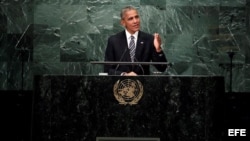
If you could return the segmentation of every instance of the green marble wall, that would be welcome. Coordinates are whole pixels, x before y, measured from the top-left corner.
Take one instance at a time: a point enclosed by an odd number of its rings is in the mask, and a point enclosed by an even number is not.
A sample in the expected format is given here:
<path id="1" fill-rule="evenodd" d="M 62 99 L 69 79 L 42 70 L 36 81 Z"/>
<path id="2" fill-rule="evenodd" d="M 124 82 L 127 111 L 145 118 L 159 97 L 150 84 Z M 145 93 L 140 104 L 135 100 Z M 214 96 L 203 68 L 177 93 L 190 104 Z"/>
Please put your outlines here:
<path id="1" fill-rule="evenodd" d="M 7 0 L 0 0 L 0 6 L 0 90 L 16 90 L 20 89 L 33 90 L 33 76 L 38 74 L 75 75 L 95 75 L 102 70 L 102 65 L 93 65 L 88 62 L 93 61 L 102 61 L 104 57 L 104 53 L 107 39 L 110 35 L 123 30 L 119 23 L 119 15 L 120 9 L 126 5 L 133 5 L 138 8 L 141 16 L 142 30 L 150 33 L 159 32 L 163 39 L 165 52 L 169 61 L 174 64 L 163 74 L 172 75 L 213 75 L 225 76 L 225 85 L 226 91 L 229 91 L 230 60 L 227 51 L 236 51 L 233 60 L 232 90 L 235 92 L 250 92 L 250 34 L 249 30 L 250 24 L 250 0 Z M 21 42 L 17 43 L 30 24 L 32 24 L 23 37 Z"/>

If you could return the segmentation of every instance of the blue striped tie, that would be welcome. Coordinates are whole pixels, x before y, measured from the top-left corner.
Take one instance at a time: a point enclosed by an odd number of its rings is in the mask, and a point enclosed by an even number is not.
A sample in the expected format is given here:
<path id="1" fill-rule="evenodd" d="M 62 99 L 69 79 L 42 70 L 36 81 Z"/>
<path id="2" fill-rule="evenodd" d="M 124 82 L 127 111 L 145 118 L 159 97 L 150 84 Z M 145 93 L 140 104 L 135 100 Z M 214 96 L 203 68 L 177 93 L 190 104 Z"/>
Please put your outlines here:
<path id="1" fill-rule="evenodd" d="M 131 36 L 130 44 L 129 45 L 130 53 L 131 61 L 134 62 L 135 52 L 135 45 L 134 36 Z"/>

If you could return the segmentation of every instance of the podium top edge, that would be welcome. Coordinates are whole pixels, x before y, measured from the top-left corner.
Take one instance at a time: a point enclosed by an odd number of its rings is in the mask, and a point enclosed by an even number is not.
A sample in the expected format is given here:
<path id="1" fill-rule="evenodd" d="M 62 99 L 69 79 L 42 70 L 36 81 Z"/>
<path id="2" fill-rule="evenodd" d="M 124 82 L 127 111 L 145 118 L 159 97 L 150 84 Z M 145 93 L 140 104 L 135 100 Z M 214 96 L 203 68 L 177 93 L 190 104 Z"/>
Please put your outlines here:
<path id="1" fill-rule="evenodd" d="M 111 61 L 90 61 L 91 64 L 99 64 L 114 65 L 118 65 L 116 64 L 123 65 L 140 65 L 138 64 L 143 65 L 168 65 L 171 63 L 167 62 L 125 62 Z"/>

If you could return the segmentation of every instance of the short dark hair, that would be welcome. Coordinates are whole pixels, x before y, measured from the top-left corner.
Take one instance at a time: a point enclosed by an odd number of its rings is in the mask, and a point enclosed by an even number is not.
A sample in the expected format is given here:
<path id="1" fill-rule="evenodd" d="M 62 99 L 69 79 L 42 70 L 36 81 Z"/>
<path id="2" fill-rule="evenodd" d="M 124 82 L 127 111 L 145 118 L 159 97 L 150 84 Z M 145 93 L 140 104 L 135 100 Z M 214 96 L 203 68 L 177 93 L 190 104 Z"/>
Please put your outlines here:
<path id="1" fill-rule="evenodd" d="M 120 17 L 122 19 L 123 19 L 125 12 L 132 10 L 136 10 L 137 12 L 137 9 L 135 7 L 131 6 L 127 6 L 125 7 L 121 10 Z"/>

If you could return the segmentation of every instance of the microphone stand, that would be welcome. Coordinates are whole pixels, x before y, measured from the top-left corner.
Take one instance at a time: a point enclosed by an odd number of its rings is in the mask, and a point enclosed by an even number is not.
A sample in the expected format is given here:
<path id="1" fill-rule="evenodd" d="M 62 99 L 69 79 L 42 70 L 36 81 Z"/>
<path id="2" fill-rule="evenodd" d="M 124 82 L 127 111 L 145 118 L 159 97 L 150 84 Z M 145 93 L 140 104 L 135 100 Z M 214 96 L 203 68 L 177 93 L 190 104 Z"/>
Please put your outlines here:
<path id="1" fill-rule="evenodd" d="M 227 52 L 230 59 L 230 87 L 229 91 L 231 94 L 232 90 L 232 76 L 233 62 L 233 57 L 235 54 L 235 52 L 231 51 L 234 49 L 232 49 L 228 52 Z M 237 41 L 234 36 L 232 32 L 229 27 L 227 27 L 229 32 L 230 32 L 230 34 L 232 37 L 233 41 L 235 41 L 237 49 L 238 51 L 240 49 L 238 43 L 237 45 Z"/>
<path id="2" fill-rule="evenodd" d="M 28 47 L 24 47 L 24 46 L 26 42 L 26 40 L 27 42 L 29 38 L 26 37 L 28 37 L 27 34 L 31 34 L 29 36 L 31 35 L 32 38 L 33 32 L 32 34 L 33 28 L 33 24 L 29 24 L 24 31 L 21 36 L 18 40 L 16 46 L 15 44 L 15 49 L 19 51 L 20 52 L 21 66 L 21 92 L 23 92 L 24 88 L 24 68 L 25 56 L 24 58 L 25 52 L 26 52 L 30 50 Z"/>
<path id="3" fill-rule="evenodd" d="M 232 75 L 233 71 L 232 73 L 233 67 L 233 57 L 235 54 L 235 52 L 229 51 L 231 52 L 227 52 L 230 59 L 230 84 L 229 91 L 231 94 L 232 90 Z"/>
<path id="4" fill-rule="evenodd" d="M 121 59 L 123 59 L 126 52 L 127 52 L 128 48 L 126 47 L 121 57 L 120 58 L 119 62 L 123 60 Z M 117 64 L 117 66 L 116 66 L 114 74 L 116 75 L 116 72 L 120 65 L 121 64 Z"/>
<path id="5" fill-rule="evenodd" d="M 144 71 L 144 70 L 141 64 L 138 64 L 138 65 L 142 71 L 143 75 L 145 74 Z M 136 62 L 139 62 L 135 56 L 134 58 Z"/>
<path id="6" fill-rule="evenodd" d="M 35 37 L 36 34 L 41 34 L 45 32 L 45 29 L 47 29 L 48 25 L 40 24 L 29 24 L 24 31 L 21 36 L 18 40 L 15 46 L 15 49 L 20 52 L 21 66 L 21 91 L 25 90 L 24 89 L 24 69 L 25 57 L 25 53 L 29 52 L 29 55 L 31 55 L 30 52 L 33 48 L 33 45 L 31 41 L 33 41 Z M 29 58 L 26 60 L 28 61 L 31 59 Z M 28 42 L 28 46 L 27 44 Z"/>

